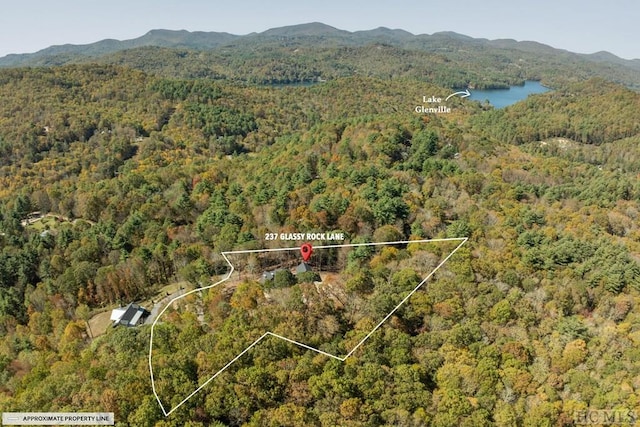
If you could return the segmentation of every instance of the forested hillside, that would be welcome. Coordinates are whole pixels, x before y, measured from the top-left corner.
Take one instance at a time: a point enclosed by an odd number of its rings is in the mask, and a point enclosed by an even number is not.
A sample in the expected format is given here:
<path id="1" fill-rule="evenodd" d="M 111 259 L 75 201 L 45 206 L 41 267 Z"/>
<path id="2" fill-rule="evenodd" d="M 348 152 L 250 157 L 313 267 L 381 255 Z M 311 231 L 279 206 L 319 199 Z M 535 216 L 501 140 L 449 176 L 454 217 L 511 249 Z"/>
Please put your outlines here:
<path id="1" fill-rule="evenodd" d="M 353 53 L 389 69 L 388 74 L 353 72 L 332 74 L 331 81 L 304 87 L 262 87 L 195 77 L 191 70 L 179 79 L 114 65 L 0 69 L 0 381 L 0 408 L 4 411 L 109 411 L 122 426 L 290 425 L 345 426 L 526 426 L 571 425 L 575 412 L 589 408 L 640 411 L 640 210 L 638 93 L 602 79 L 577 80 L 498 112 L 459 97 L 451 99 L 452 114 L 415 114 L 414 105 L 424 95 L 450 92 L 442 79 L 417 78 L 383 59 L 398 54 L 389 46 L 327 49 L 326 56 L 308 56 L 320 68 L 330 56 L 348 68 Z M 213 283 L 228 271 L 220 251 L 286 247 L 290 243 L 265 240 L 265 233 L 322 231 L 344 232 L 347 243 L 469 236 L 469 242 L 345 363 L 280 341 L 268 341 L 256 347 L 169 417 L 163 415 L 152 393 L 147 362 L 150 326 L 109 328 L 96 338 L 86 322 L 98 313 L 132 301 L 156 300 L 169 284 L 194 288 Z M 202 314 L 184 310 L 169 313 L 174 326 L 161 338 L 176 357 L 164 365 L 164 392 L 186 393 L 205 380 L 210 366 L 238 355 L 237 343 L 258 323 L 267 330 L 297 330 L 306 305 L 293 297 L 281 314 L 262 302 L 270 293 L 249 276 L 230 291 L 212 289 L 201 296 Z M 404 277 L 390 275 L 385 264 L 408 258 L 407 247 L 382 252 L 358 252 L 346 261 L 345 274 L 358 278 L 347 285 L 352 298 L 384 290 Z M 313 334 L 366 329 L 389 303 L 373 297 L 356 324 L 323 305 L 313 306 L 318 323 L 308 326 Z M 263 82 L 307 80 L 308 65 L 291 76 L 275 67 L 266 62 L 263 75 L 273 72 L 280 77 Z M 55 216 L 55 222 L 26 221 L 34 211 Z M 157 60 L 165 69 L 173 64 L 162 57 Z M 303 284 L 291 284 L 293 295 Z"/>
<path id="2" fill-rule="evenodd" d="M 393 30 L 383 27 L 366 31 L 348 32 L 318 22 L 271 29 L 261 33 L 238 36 L 225 33 L 154 30 L 136 39 L 120 41 L 109 39 L 86 45 L 71 45 L 53 46 L 32 54 L 9 55 L 0 59 L 0 67 L 37 66 L 57 66 L 82 63 L 97 63 L 126 66 L 165 77 L 204 78 L 262 85 L 300 83 L 356 76 L 367 76 L 385 79 L 409 78 L 450 88 L 504 88 L 530 80 L 542 80 L 546 85 L 555 86 L 596 77 L 640 91 L 639 60 L 624 60 L 606 52 L 590 55 L 577 54 L 538 43 L 525 41 L 477 39 L 452 32 L 414 35 L 402 30 Z"/>
<path id="3" fill-rule="evenodd" d="M 638 112 L 640 108 L 640 99 L 637 93 L 601 79 L 592 79 L 588 81 L 570 84 L 543 96 L 533 96 L 507 110 L 496 110 L 473 119 L 474 123 L 485 130 L 490 135 L 502 141 L 518 144 L 542 140 L 554 137 L 564 137 L 581 143 L 600 145 L 640 134 L 640 122 Z"/>

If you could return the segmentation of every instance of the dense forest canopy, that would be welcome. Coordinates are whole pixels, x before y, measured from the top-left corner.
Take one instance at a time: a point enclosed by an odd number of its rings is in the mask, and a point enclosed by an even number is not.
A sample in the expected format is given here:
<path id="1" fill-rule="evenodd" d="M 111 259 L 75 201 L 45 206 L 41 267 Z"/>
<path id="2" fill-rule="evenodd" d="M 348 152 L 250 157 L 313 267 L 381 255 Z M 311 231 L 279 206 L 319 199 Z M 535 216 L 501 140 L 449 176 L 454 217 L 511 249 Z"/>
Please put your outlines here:
<path id="1" fill-rule="evenodd" d="M 488 53 L 485 59 L 497 72 L 487 84 L 537 77 L 556 82 L 555 89 L 499 111 L 461 98 L 450 99 L 451 114 L 415 114 L 414 105 L 425 95 L 450 93 L 450 87 L 475 81 L 485 67 L 482 61 L 457 75 L 458 56 L 380 45 L 302 49 L 297 56 L 278 46 L 251 56 L 151 48 L 115 53 L 101 64 L 0 69 L 0 391 L 0 409 L 10 411 L 114 411 L 119 426 L 344 425 L 524 426 L 569 425 L 578 410 L 594 409 L 638 410 L 640 395 L 639 311 L 640 297 L 640 161 L 639 94 L 619 84 L 585 75 L 583 63 L 525 67 L 515 74 Z M 221 251 L 286 247 L 289 243 L 265 240 L 265 233 L 337 231 L 354 243 L 469 236 L 467 244 L 345 363 L 275 340 L 259 345 L 169 417 L 164 417 L 152 393 L 147 362 L 150 326 L 110 328 L 98 337 L 89 326 L 96 315 L 132 301 L 156 301 L 171 289 L 212 284 L 228 272 Z M 349 301 L 363 301 L 362 307 L 331 305 L 313 298 L 315 275 L 292 278 L 283 273 L 267 287 L 248 272 L 232 286 L 202 293 L 170 313 L 158 330 L 162 396 L 189 394 L 221 362 L 233 358 L 258 327 L 304 333 L 333 347 L 332 334 L 344 333 L 345 341 L 354 340 L 391 306 L 386 295 L 417 280 L 410 246 L 377 251 L 360 250 L 336 260 Z M 265 87 L 260 85 L 327 78 L 331 80 L 304 87 Z M 432 263 L 443 255 L 435 248 L 419 262 Z"/>

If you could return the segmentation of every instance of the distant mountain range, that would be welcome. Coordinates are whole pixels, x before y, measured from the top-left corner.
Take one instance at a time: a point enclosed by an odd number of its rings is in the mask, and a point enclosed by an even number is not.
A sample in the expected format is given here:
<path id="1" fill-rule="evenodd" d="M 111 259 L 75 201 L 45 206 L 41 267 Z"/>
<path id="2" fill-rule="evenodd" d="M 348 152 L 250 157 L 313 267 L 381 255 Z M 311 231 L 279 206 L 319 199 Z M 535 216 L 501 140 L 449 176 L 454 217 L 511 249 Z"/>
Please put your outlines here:
<path id="1" fill-rule="evenodd" d="M 11 67 L 38 64 L 43 59 L 59 56 L 68 58 L 73 57 L 98 57 L 108 54 L 135 48 L 152 46 L 159 47 L 205 50 L 214 48 L 242 37 L 226 33 L 208 32 L 191 32 L 184 30 L 179 31 L 165 30 L 152 30 L 143 36 L 133 39 L 120 41 L 113 39 L 106 39 L 93 43 L 81 45 L 68 44 L 51 46 L 34 53 L 18 54 L 11 54 L 0 58 L 0 66 Z"/>
<path id="2" fill-rule="evenodd" d="M 477 39 L 453 32 L 415 35 L 407 31 L 382 27 L 371 30 L 351 32 L 335 28 L 325 24 L 315 22 L 311 23 L 270 29 L 261 33 L 253 33 L 243 36 L 220 32 L 197 32 L 165 30 L 153 30 L 138 38 L 122 41 L 108 39 L 85 45 L 67 45 L 52 46 L 34 53 L 22 54 L 13 54 L 0 58 L 0 67 L 39 66 L 52 66 L 72 63 L 101 62 L 129 65 L 128 61 L 140 62 L 139 56 L 161 54 L 166 56 L 166 51 L 155 51 L 141 48 L 156 48 L 187 51 L 210 52 L 220 55 L 236 52 L 248 56 L 264 56 L 266 52 L 301 49 L 316 51 L 343 48 L 363 48 L 374 45 L 396 49 L 391 55 L 397 55 L 399 51 L 432 55 L 434 60 L 452 61 L 452 66 L 473 61 L 487 63 L 504 74 L 503 84 L 514 79 L 537 78 L 549 78 L 548 67 L 569 64 L 580 69 L 578 74 L 588 76 L 595 75 L 607 78 L 607 68 L 609 72 L 609 79 L 636 89 L 640 88 L 640 59 L 626 60 L 607 52 L 600 52 L 592 54 L 577 54 L 532 41 L 498 40 Z M 211 65 L 210 61 L 200 65 L 199 71 L 178 71 L 185 77 L 202 74 L 203 69 Z M 314 72 L 318 75 L 328 72 L 320 64 Z M 528 72 L 508 70 L 507 64 L 512 68 L 526 67 Z M 226 70 L 218 70 L 216 76 L 227 76 Z M 124 52 L 136 50 L 135 59 Z M 466 80 L 479 80 L 479 74 Z M 153 71 L 157 71 L 161 64 L 155 64 Z M 452 81 L 450 85 L 457 85 L 458 81 Z M 371 68 L 376 75 L 375 64 Z M 463 75 L 457 80 L 465 80 Z M 418 62 L 427 60 L 422 57 Z M 150 59 L 141 62 L 149 63 Z"/>

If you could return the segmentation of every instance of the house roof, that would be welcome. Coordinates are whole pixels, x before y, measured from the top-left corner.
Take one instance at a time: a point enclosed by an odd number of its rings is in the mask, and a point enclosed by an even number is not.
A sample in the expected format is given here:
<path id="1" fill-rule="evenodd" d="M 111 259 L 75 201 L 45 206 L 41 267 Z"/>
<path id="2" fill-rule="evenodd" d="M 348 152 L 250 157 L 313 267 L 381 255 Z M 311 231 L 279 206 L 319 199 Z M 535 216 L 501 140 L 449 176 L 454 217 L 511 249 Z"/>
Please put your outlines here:
<path id="1" fill-rule="evenodd" d="M 150 312 L 137 304 L 131 303 L 129 305 L 123 308 L 114 309 L 111 314 L 111 318 L 114 322 L 114 326 L 119 324 L 126 326 L 134 326 L 138 324 L 142 317 L 147 317 L 150 313 Z"/>
<path id="2" fill-rule="evenodd" d="M 113 310 L 112 311 L 110 318 L 111 321 L 119 321 L 122 317 L 126 310 L 126 308 L 117 308 Z"/>
<path id="3" fill-rule="evenodd" d="M 265 271 L 262 276 L 262 281 L 270 281 L 275 279 L 275 275 L 280 271 L 287 271 L 289 270 L 282 268 L 277 269 L 272 271 Z"/>
<path id="4" fill-rule="evenodd" d="M 138 324 L 138 323 L 146 310 L 142 309 L 143 310 L 136 310 L 133 316 L 129 322 L 129 323 L 134 325 Z"/>
<path id="5" fill-rule="evenodd" d="M 296 267 L 296 273 L 302 273 L 312 271 L 312 268 L 307 263 L 303 262 L 301 264 Z"/>

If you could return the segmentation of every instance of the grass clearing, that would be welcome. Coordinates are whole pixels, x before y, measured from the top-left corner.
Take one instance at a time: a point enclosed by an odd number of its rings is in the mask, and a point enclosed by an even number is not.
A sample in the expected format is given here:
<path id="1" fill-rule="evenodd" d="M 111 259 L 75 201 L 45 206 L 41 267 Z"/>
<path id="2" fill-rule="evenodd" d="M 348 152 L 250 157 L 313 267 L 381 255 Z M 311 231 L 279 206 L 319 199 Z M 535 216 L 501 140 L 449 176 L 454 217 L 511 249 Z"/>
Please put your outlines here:
<path id="1" fill-rule="evenodd" d="M 58 227 L 60 223 L 56 219 L 55 217 L 47 216 L 41 219 L 33 222 L 27 226 L 39 232 L 49 229 L 54 230 Z"/>
<path id="2" fill-rule="evenodd" d="M 111 310 L 107 310 L 105 311 L 93 316 L 89 321 L 89 326 L 93 339 L 106 333 L 107 329 L 111 326 L 112 323 L 110 319 L 111 314 Z"/>
<path id="3" fill-rule="evenodd" d="M 153 297 L 140 301 L 135 302 L 148 310 L 152 310 L 153 306 L 168 295 L 172 295 L 176 293 L 182 288 L 185 292 L 193 289 L 195 287 L 187 282 L 183 281 L 181 282 L 175 282 L 165 286 L 156 291 Z M 117 305 L 113 305 L 94 315 L 89 319 L 89 324 L 93 338 L 103 335 L 112 324 L 110 317 L 113 309 L 117 308 Z"/>

